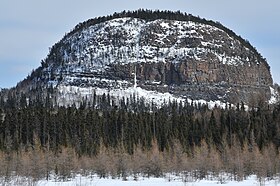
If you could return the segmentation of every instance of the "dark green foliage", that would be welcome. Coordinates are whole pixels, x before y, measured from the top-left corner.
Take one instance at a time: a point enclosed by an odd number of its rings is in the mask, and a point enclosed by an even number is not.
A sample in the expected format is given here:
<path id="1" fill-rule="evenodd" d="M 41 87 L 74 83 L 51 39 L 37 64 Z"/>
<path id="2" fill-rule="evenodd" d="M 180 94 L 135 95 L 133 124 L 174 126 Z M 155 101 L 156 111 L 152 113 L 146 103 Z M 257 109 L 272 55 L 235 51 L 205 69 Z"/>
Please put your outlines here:
<path id="1" fill-rule="evenodd" d="M 120 106 L 110 105 L 110 98 L 106 95 L 95 97 L 101 107 L 91 107 L 86 104 L 82 104 L 80 108 L 72 107 L 67 108 L 50 105 L 46 99 L 40 97 L 28 104 L 24 95 L 18 104 L 14 96 L 10 95 L 6 102 L 2 103 L 0 109 L 0 149 L 3 151 L 18 151 L 24 149 L 34 148 L 35 142 L 37 139 L 42 149 L 49 149 L 55 152 L 59 152 L 62 147 L 66 147 L 73 148 L 80 155 L 86 154 L 92 156 L 98 154 L 101 146 L 112 149 L 120 149 L 132 155 L 136 147 L 140 147 L 144 150 L 150 150 L 154 141 L 156 142 L 160 151 L 172 151 L 175 143 L 179 142 L 186 153 L 192 154 L 192 149 L 196 146 L 200 146 L 202 141 L 205 141 L 209 147 L 215 147 L 221 151 L 226 143 L 230 147 L 236 139 L 242 146 L 245 144 L 257 144 L 260 150 L 272 143 L 278 148 L 280 147 L 280 138 L 279 134 L 280 128 L 280 106 L 270 107 L 264 104 L 252 109 L 245 111 L 242 105 L 240 109 L 229 108 L 225 109 L 216 108 L 209 110 L 207 106 L 195 105 L 171 102 L 159 109 L 147 107 L 142 103 L 137 105 L 137 100 L 132 96 L 126 103 L 122 102 Z"/>

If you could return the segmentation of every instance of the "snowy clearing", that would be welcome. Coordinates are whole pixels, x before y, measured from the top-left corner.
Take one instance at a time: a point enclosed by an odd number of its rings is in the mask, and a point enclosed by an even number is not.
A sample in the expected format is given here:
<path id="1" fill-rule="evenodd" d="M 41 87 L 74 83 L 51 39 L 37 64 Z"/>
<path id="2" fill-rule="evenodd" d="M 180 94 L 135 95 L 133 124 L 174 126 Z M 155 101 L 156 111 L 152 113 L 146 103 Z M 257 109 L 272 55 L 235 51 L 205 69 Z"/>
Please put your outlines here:
<path id="1" fill-rule="evenodd" d="M 118 186 L 141 186 L 145 185 L 154 186 L 202 186 L 215 185 L 238 186 L 249 186 L 260 185 L 271 186 L 280 185 L 280 181 L 279 178 L 271 180 L 265 179 L 259 179 L 255 176 L 249 176 L 246 180 L 240 181 L 231 181 L 230 178 L 225 175 L 221 177 L 216 178 L 212 178 L 200 180 L 192 180 L 187 178 L 185 179 L 179 176 L 171 176 L 163 178 L 148 178 L 140 177 L 135 179 L 134 177 L 128 177 L 126 181 L 121 178 L 111 178 L 113 177 L 105 178 L 100 178 L 96 175 L 85 177 L 86 176 L 77 175 L 74 179 L 70 179 L 67 181 L 61 181 L 53 179 L 48 181 L 44 180 L 36 181 L 32 181 L 31 179 L 19 177 L 15 177 L 10 181 L 5 183 L 1 180 L 1 184 L 8 185 L 15 185 L 15 186 L 19 185 L 54 186 L 113 186 L 111 185 Z"/>

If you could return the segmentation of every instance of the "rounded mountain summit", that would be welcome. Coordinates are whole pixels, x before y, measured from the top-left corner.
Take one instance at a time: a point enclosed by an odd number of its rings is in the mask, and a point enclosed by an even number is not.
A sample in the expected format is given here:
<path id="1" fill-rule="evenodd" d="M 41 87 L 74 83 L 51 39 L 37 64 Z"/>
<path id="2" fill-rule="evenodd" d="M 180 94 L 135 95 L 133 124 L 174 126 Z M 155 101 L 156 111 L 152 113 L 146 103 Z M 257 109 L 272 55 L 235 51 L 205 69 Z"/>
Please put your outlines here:
<path id="1" fill-rule="evenodd" d="M 232 31 L 222 25 L 222 24 L 179 12 L 161 11 L 137 10 L 138 11 L 116 13 L 110 16 L 94 18 L 79 24 L 52 47 L 47 57 L 42 62 L 41 66 L 28 77 L 16 86 L 23 91 L 29 91 L 33 89 L 52 87 L 56 90 L 57 96 L 65 96 L 66 88 L 69 94 L 74 90 L 81 90 L 90 89 L 100 93 L 127 89 L 134 86 L 134 76 L 136 77 L 137 87 L 147 91 L 170 94 L 175 97 L 184 99 L 212 101 L 216 100 L 233 103 L 243 102 L 248 103 L 252 99 L 260 96 L 266 100 L 271 99 L 273 81 L 270 72 L 270 67 L 266 61 L 249 42 L 238 36 Z"/>

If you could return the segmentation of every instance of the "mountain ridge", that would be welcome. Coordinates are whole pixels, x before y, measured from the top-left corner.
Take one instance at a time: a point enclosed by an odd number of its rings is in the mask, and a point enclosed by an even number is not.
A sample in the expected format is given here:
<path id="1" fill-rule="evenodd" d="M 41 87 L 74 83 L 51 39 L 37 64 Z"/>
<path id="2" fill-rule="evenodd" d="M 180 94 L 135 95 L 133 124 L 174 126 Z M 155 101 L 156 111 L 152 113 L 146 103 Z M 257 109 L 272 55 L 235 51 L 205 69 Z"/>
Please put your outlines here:
<path id="1" fill-rule="evenodd" d="M 136 66 L 138 85 L 143 89 L 170 93 L 178 97 L 197 100 L 201 99 L 209 101 L 216 100 L 233 103 L 250 101 L 252 95 L 256 96 L 260 94 L 268 101 L 271 96 L 270 88 L 273 83 L 268 63 L 250 43 L 219 23 L 179 12 L 138 10 L 134 12 L 128 12 L 116 13 L 111 16 L 95 18 L 79 24 L 52 47 L 46 59 L 42 61 L 41 66 L 27 78 L 16 86 L 20 89 L 28 91 L 39 86 L 43 88 L 61 85 L 66 86 L 95 87 L 111 89 L 120 88 L 127 88 L 133 85 L 133 74 Z"/>

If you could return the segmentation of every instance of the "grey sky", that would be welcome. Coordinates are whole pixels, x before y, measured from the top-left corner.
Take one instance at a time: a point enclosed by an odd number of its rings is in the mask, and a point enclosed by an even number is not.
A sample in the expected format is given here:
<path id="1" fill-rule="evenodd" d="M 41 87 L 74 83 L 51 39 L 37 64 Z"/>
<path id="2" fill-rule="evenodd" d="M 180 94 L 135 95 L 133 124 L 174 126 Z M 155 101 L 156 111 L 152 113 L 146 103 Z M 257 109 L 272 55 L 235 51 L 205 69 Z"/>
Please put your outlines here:
<path id="1" fill-rule="evenodd" d="M 233 1 L 217 0 L 144 0 L 139 1 L 133 0 L 74 0 L 49 0 L 45 1 L 31 0 L 11 0 L 7 1 L 3 0 L 0 3 L 0 87 L 4 88 L 15 86 L 17 82 L 24 79 L 30 73 L 32 69 L 39 67 L 41 60 L 45 58 L 48 53 L 51 46 L 58 41 L 77 24 L 90 18 L 106 15 L 125 10 L 136 10 L 140 8 L 148 9 L 171 10 L 178 10 L 209 19 L 220 22 L 250 42 L 267 60 L 271 67 L 274 81 L 280 84 L 280 64 L 278 61 L 280 58 L 280 1 L 276 0 L 257 1 L 255 0 L 237 0 Z"/>

